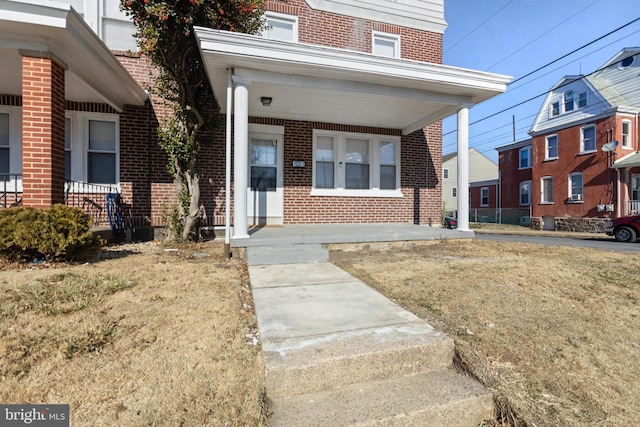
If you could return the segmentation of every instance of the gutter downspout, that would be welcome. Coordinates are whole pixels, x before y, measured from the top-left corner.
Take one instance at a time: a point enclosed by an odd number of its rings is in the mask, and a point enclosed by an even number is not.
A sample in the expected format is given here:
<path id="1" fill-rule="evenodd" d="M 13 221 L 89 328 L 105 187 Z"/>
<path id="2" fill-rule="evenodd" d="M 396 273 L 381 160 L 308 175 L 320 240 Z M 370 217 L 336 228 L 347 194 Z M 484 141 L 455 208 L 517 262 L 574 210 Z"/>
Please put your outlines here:
<path id="1" fill-rule="evenodd" d="M 231 212 L 230 214 L 231 192 L 231 117 L 233 97 L 232 82 L 233 69 L 228 69 L 227 93 L 226 120 L 226 137 L 225 160 L 225 237 L 224 252 L 227 259 L 231 259 L 230 240 L 230 230 Z"/>

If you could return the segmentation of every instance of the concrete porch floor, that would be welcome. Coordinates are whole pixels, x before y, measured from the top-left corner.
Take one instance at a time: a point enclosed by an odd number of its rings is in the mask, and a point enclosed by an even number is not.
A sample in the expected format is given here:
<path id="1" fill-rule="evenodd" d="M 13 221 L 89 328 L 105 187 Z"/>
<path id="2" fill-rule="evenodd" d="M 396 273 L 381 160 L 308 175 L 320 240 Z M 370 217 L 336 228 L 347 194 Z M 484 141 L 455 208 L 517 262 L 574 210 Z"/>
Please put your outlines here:
<path id="1" fill-rule="evenodd" d="M 449 229 L 410 224 L 382 223 L 378 224 L 325 224 L 293 225 L 254 227 L 249 230 L 250 239 L 231 239 L 231 246 L 235 248 L 245 248 L 259 246 L 312 244 L 351 243 L 380 242 L 409 241 L 470 238 L 474 237 L 474 231 L 449 230 Z"/>

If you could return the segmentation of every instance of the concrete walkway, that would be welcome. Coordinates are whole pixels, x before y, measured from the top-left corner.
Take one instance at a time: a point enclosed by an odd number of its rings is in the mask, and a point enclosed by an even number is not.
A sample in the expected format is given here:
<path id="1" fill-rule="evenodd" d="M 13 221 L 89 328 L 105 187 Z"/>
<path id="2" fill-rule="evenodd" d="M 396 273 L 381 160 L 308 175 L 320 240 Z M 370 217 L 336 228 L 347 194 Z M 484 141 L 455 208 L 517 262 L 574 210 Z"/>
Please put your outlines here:
<path id="1" fill-rule="evenodd" d="M 268 399 L 272 413 L 271 426 L 348 426 L 355 425 L 478 426 L 481 421 L 491 417 L 493 408 L 492 395 L 478 383 L 452 370 L 454 344 L 450 338 L 433 329 L 430 325 L 327 261 L 327 251 L 320 243 L 308 242 L 312 249 L 306 262 L 287 263 L 285 253 L 304 253 L 305 242 L 284 244 L 277 246 L 251 246 L 247 248 L 247 258 L 260 261 L 250 264 L 249 271 L 265 362 Z M 267 262 L 268 255 L 255 253 L 272 253 L 273 263 Z"/>

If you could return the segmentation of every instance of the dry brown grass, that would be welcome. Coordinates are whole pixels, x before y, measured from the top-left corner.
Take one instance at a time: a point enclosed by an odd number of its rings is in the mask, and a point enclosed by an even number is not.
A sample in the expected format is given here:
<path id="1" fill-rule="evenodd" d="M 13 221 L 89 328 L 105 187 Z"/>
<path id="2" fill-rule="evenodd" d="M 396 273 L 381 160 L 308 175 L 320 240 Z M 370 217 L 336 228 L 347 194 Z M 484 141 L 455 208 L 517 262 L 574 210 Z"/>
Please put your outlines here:
<path id="1" fill-rule="evenodd" d="M 464 365 L 494 392 L 498 409 L 496 420 L 514 425 L 543 426 L 636 426 L 640 419 L 640 371 L 637 366 L 640 355 L 640 260 L 636 255 L 586 249 L 465 240 L 402 245 L 335 246 L 331 254 L 332 261 L 455 338 L 460 365 Z"/>
<path id="2" fill-rule="evenodd" d="M 223 260 L 220 245 L 181 246 L 169 252 L 160 244 L 148 243 L 105 250 L 101 260 L 82 265 L 36 266 L 0 265 L 0 403 L 70 403 L 72 426 L 122 425 L 130 426 L 165 425 L 258 426 L 267 424 L 263 413 L 264 371 L 259 347 L 254 344 L 255 328 L 251 295 L 244 262 Z"/>

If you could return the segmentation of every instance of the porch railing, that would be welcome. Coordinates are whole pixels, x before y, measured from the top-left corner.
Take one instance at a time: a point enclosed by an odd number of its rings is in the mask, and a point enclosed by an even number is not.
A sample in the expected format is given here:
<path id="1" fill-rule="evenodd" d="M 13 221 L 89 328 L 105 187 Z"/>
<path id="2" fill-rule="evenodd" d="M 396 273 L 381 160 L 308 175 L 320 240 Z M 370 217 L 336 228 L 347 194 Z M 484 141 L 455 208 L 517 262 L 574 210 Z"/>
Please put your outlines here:
<path id="1" fill-rule="evenodd" d="M 119 186 L 113 185 L 93 184 L 69 180 L 65 182 L 64 197 L 64 201 L 66 205 L 80 208 L 93 218 L 93 226 L 109 226 L 109 221 L 106 206 L 106 195 L 112 193 L 119 194 Z"/>
<path id="2" fill-rule="evenodd" d="M 627 214 L 631 215 L 632 214 L 636 215 L 640 213 L 640 200 L 632 200 L 627 202 Z"/>
<path id="3" fill-rule="evenodd" d="M 18 174 L 0 174 L 0 207 L 7 208 L 21 205 L 22 201 L 22 175 Z"/>

